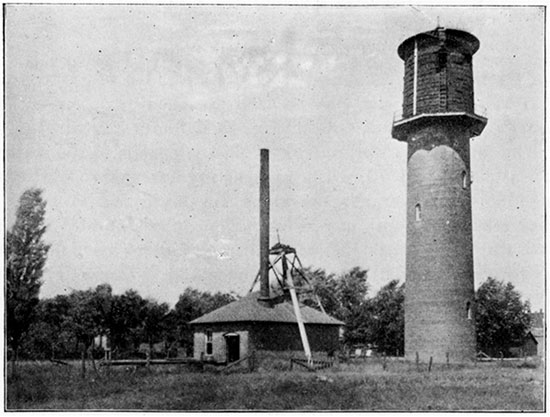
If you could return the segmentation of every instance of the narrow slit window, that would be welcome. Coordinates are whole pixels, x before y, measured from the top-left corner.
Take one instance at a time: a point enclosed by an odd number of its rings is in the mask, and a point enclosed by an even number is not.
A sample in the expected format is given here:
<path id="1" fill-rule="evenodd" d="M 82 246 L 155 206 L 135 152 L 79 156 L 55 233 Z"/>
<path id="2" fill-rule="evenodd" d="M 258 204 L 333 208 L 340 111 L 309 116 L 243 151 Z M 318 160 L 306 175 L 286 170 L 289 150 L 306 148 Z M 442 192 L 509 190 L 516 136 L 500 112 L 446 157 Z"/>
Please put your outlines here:
<path id="1" fill-rule="evenodd" d="M 467 319 L 470 320 L 472 319 L 472 314 L 471 303 L 469 302 L 467 302 L 466 307 Z"/>
<path id="2" fill-rule="evenodd" d="M 468 188 L 468 178 L 467 173 L 468 172 L 464 171 L 462 173 L 462 188 L 464 189 Z"/>
<path id="3" fill-rule="evenodd" d="M 207 330 L 206 333 L 206 354 L 208 355 L 212 355 L 213 351 L 213 345 L 212 341 L 213 339 L 211 330 Z"/>
<path id="4" fill-rule="evenodd" d="M 415 207 L 415 219 L 416 221 L 420 221 L 421 219 L 421 206 L 418 202 Z"/>

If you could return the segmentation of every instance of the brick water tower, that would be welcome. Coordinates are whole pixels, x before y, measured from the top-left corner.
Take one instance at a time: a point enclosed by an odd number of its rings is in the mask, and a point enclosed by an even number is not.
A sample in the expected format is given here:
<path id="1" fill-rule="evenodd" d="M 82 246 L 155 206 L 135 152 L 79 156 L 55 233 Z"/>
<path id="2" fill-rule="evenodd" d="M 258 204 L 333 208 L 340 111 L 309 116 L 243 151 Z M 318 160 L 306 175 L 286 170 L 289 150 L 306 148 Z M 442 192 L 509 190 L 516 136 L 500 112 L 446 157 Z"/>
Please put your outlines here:
<path id="1" fill-rule="evenodd" d="M 402 119 L 393 122 L 392 137 L 407 143 L 407 236 L 406 259 L 405 334 L 405 357 L 410 360 L 428 361 L 431 356 L 435 362 L 463 362 L 474 360 L 476 352 L 471 198 L 470 179 L 470 138 L 480 135 L 488 120 L 474 113 L 472 57 L 479 47 L 479 40 L 467 32 L 438 27 L 434 30 L 418 34 L 404 41 L 398 48 L 398 53 L 405 65 Z"/>

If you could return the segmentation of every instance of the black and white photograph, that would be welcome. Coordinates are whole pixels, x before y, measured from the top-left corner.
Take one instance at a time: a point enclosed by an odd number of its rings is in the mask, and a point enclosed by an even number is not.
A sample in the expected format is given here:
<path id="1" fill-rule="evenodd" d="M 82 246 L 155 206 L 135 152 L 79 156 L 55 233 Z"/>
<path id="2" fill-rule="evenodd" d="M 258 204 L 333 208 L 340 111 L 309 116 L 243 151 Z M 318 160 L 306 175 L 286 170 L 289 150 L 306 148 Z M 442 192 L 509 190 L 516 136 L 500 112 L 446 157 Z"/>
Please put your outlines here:
<path id="1" fill-rule="evenodd" d="M 546 143 L 546 6 L 525 4 L 481 5 L 278 3 L 22 3 L 3 3 L 4 253 L 4 411 L 263 412 L 369 411 L 374 412 L 546 412 Z"/>

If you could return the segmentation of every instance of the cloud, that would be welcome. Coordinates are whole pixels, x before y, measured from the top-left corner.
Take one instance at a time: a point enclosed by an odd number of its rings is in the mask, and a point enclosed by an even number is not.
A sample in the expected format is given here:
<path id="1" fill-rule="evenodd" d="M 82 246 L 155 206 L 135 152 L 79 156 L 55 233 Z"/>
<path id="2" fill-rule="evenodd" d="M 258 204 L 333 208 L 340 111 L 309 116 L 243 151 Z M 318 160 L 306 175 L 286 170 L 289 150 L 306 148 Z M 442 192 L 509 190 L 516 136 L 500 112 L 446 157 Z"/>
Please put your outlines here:
<path id="1" fill-rule="evenodd" d="M 231 259 L 231 249 L 234 244 L 233 240 L 222 237 L 215 239 L 212 238 L 207 241 L 204 239 L 199 239 L 195 244 L 196 249 L 194 249 L 184 256 L 188 259 L 216 259 L 222 261 Z"/>
<path id="2" fill-rule="evenodd" d="M 222 261 L 231 259 L 231 253 L 226 250 L 213 251 L 193 250 L 185 256 L 188 259 L 196 259 L 200 258 L 211 259 L 217 259 Z"/>

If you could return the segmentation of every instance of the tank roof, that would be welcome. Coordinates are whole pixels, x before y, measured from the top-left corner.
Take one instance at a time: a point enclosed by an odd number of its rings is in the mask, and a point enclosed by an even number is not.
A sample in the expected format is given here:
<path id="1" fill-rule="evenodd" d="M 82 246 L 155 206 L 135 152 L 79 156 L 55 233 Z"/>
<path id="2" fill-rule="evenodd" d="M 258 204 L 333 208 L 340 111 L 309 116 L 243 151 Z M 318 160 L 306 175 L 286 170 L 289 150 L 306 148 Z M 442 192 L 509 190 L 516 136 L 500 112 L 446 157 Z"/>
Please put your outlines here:
<path id="1" fill-rule="evenodd" d="M 441 27 L 437 27 L 433 30 L 420 33 L 408 38 L 399 45 L 398 50 L 398 54 L 404 61 L 411 54 L 414 48 L 414 40 L 431 40 L 435 42 L 440 42 L 454 45 L 459 49 L 463 49 L 468 53 L 472 55 L 479 49 L 479 40 L 473 35 L 465 31 L 454 29 L 449 29 Z"/>

